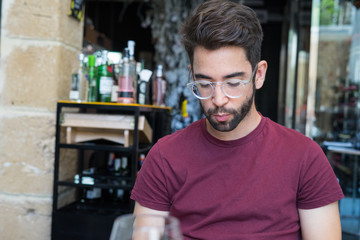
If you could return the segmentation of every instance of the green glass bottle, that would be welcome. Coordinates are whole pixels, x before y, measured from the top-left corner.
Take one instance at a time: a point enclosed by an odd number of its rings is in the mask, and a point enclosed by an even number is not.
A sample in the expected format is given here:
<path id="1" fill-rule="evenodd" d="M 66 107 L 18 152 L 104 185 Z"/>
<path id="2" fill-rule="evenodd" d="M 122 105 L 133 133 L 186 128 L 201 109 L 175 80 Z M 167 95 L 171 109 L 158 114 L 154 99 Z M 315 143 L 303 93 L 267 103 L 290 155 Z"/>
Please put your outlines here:
<path id="1" fill-rule="evenodd" d="M 96 57 L 93 55 L 89 55 L 88 58 L 88 83 L 88 101 L 91 102 L 96 102 L 97 100 L 97 81 L 96 74 L 95 63 Z"/>
<path id="2" fill-rule="evenodd" d="M 98 101 L 103 102 L 110 102 L 111 100 L 111 95 L 113 83 L 113 79 L 111 69 L 108 65 L 108 61 L 107 57 L 108 51 L 103 50 L 102 53 L 101 65 L 99 65 L 97 73 L 98 94 Z"/>

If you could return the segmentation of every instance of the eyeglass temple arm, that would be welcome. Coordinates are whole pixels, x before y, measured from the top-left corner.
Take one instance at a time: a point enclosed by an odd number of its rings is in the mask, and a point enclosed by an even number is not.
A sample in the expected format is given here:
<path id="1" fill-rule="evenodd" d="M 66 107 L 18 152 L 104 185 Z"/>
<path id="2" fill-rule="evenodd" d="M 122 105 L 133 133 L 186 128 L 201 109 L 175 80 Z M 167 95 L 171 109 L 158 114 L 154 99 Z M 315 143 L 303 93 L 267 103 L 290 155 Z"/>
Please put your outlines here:
<path id="1" fill-rule="evenodd" d="M 189 71 L 187 83 L 188 85 L 190 82 L 190 77 L 192 74 L 191 68 L 189 66 Z"/>

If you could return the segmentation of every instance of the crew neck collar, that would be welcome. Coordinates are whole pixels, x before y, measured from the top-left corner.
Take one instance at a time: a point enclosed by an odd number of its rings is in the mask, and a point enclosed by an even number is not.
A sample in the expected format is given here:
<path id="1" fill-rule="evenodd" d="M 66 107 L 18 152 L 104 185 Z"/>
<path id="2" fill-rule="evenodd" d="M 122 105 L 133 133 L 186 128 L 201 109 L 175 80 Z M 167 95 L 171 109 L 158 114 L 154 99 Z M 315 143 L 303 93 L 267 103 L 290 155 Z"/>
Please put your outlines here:
<path id="1" fill-rule="evenodd" d="M 241 145 L 246 143 L 254 139 L 258 134 L 262 132 L 264 126 L 267 120 L 267 118 L 263 117 L 260 113 L 261 119 L 261 120 L 257 127 L 251 132 L 247 135 L 243 137 L 233 140 L 229 140 L 227 141 L 221 140 L 211 135 L 206 129 L 206 118 L 201 119 L 201 129 L 204 136 L 208 141 L 216 145 L 226 147 L 231 147 L 235 145 Z"/>

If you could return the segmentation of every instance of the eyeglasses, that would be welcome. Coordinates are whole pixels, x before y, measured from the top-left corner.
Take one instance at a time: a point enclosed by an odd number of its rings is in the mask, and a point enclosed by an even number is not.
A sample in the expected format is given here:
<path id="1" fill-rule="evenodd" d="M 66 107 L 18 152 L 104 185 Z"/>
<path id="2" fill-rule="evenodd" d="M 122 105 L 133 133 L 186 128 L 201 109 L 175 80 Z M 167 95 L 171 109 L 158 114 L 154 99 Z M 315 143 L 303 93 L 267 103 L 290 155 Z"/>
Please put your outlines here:
<path id="1" fill-rule="evenodd" d="M 199 99 L 208 99 L 213 96 L 215 89 L 215 85 L 221 85 L 221 88 L 223 92 L 227 97 L 232 98 L 238 98 L 242 96 L 244 92 L 246 86 L 250 83 L 254 76 L 257 70 L 257 66 L 256 66 L 253 71 L 250 79 L 248 80 L 235 79 L 231 79 L 221 82 L 215 82 L 204 80 L 196 80 L 193 82 L 189 83 L 190 79 L 190 71 L 187 85 L 191 90 L 195 97 Z M 195 79 L 194 75 L 193 78 Z"/>

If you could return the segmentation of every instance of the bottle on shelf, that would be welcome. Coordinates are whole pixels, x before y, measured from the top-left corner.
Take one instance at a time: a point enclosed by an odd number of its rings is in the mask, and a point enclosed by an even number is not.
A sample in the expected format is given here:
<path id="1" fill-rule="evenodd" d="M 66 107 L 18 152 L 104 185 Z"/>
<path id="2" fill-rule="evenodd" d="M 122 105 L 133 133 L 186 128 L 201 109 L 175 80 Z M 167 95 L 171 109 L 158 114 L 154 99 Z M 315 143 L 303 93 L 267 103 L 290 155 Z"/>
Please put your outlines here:
<path id="1" fill-rule="evenodd" d="M 129 50 L 128 48 L 125 48 L 124 52 L 124 56 L 121 70 L 120 75 L 118 81 L 119 88 L 118 91 L 118 98 L 117 102 L 122 103 L 134 103 L 134 81 L 136 81 L 134 72 L 136 72 L 136 69 L 134 65 L 130 63 Z"/>
<path id="2" fill-rule="evenodd" d="M 128 158 L 125 156 L 124 155 L 121 159 L 121 176 L 126 177 L 127 177 L 129 173 L 128 164 Z M 126 181 L 123 181 L 122 184 L 123 185 L 125 184 L 126 186 Z"/>
<path id="3" fill-rule="evenodd" d="M 129 63 L 131 66 L 131 74 L 133 74 L 133 80 L 134 78 L 133 85 L 134 91 L 133 98 L 134 98 L 133 102 L 136 103 L 138 102 L 137 97 L 138 79 L 137 67 L 137 63 L 135 59 L 135 41 L 131 40 L 130 39 L 127 43 L 127 47 L 129 50 Z"/>
<path id="4" fill-rule="evenodd" d="M 129 175 L 128 158 L 129 157 L 123 156 L 121 160 L 121 176 L 124 177 L 128 177 Z M 122 202 L 127 203 L 130 201 L 130 191 L 126 189 L 121 189 L 123 190 L 122 197 Z M 121 182 L 121 186 L 125 188 L 126 188 L 127 184 L 128 184 L 126 180 L 124 178 Z"/>
<path id="5" fill-rule="evenodd" d="M 147 69 L 143 69 L 140 73 L 139 75 L 140 77 L 138 88 L 138 103 L 141 104 L 150 104 L 149 95 L 149 81 L 152 75 L 152 71 L 151 71 Z"/>
<path id="6" fill-rule="evenodd" d="M 112 71 L 110 66 L 108 64 L 108 59 L 107 57 L 108 51 L 104 50 L 102 52 L 100 65 L 98 66 L 97 75 L 98 95 L 98 101 L 103 102 L 110 102 L 113 83 Z"/>
<path id="7" fill-rule="evenodd" d="M 87 87 L 86 72 L 86 68 L 84 63 L 85 61 L 85 56 L 82 52 L 78 56 L 79 65 L 77 70 L 76 73 L 72 73 L 72 81 L 71 85 L 70 96 L 69 95 L 70 100 L 79 101 L 86 101 L 87 97 L 87 91 L 88 85 Z"/>
<path id="8" fill-rule="evenodd" d="M 81 53 L 78 55 L 79 65 L 78 71 L 79 81 L 79 87 L 80 85 L 79 92 L 79 100 L 81 101 L 85 101 L 87 100 L 87 96 L 88 82 L 86 78 L 87 72 L 86 61 L 87 59 L 83 53 Z"/>
<path id="9" fill-rule="evenodd" d="M 108 61 L 110 68 L 111 66 L 112 73 L 113 83 L 111 95 L 111 102 L 117 102 L 118 88 L 118 80 L 119 78 L 122 61 L 122 54 L 119 52 L 109 52 L 108 55 Z"/>
<path id="10" fill-rule="evenodd" d="M 77 74 L 73 73 L 71 76 L 71 87 L 69 93 L 69 99 L 73 101 L 78 101 L 79 99 L 79 87 L 80 89 L 79 79 Z"/>
<path id="11" fill-rule="evenodd" d="M 109 189 L 109 192 L 112 197 L 111 197 L 113 202 L 115 203 L 119 203 L 122 198 L 124 194 L 124 190 L 120 188 L 112 188 L 114 189 Z M 114 162 L 113 175 L 119 177 L 121 176 L 121 158 L 117 157 L 115 157 Z M 115 179 L 115 180 L 112 181 L 112 184 L 115 185 L 120 186 L 120 185 L 119 181 Z"/>
<path id="12" fill-rule="evenodd" d="M 102 188 L 87 188 L 89 189 L 85 189 L 85 201 L 88 202 L 94 202 L 98 201 L 101 197 L 102 196 L 101 189 Z M 82 181 L 81 183 L 92 185 L 95 183 L 95 178 L 94 180 L 93 176 L 95 173 L 96 169 L 93 167 L 91 167 L 91 168 L 83 170 L 82 174 L 86 176 L 84 176 L 82 177 Z M 84 183 L 84 179 L 85 177 L 85 181 Z"/>
<path id="13" fill-rule="evenodd" d="M 122 166 L 121 162 L 121 158 L 116 157 L 114 160 L 114 175 L 117 176 L 121 176 L 121 164 Z"/>
<path id="14" fill-rule="evenodd" d="M 95 63 L 96 59 L 95 55 L 89 55 L 88 58 L 88 70 L 87 74 L 88 82 L 88 99 L 86 99 L 90 102 L 96 102 L 97 100 L 97 83 L 96 74 Z"/>
<path id="15" fill-rule="evenodd" d="M 115 165 L 114 167 L 115 162 L 114 164 L 115 160 L 115 154 L 114 152 L 110 152 L 108 157 L 107 170 L 109 174 L 113 174 L 114 173 Z"/>
<path id="16" fill-rule="evenodd" d="M 136 77 L 137 81 L 136 96 L 136 103 L 140 103 L 139 96 L 140 92 L 139 94 L 140 82 L 141 82 L 140 77 L 140 73 L 144 68 L 143 61 L 139 62 L 136 62 L 136 71 L 137 79 Z"/>
<path id="17" fill-rule="evenodd" d="M 165 106 L 165 102 L 166 84 L 166 80 L 163 74 L 163 66 L 160 64 L 157 66 L 156 75 L 153 81 L 153 93 L 152 95 L 153 105 L 160 106 Z"/>
<path id="18" fill-rule="evenodd" d="M 118 181 L 114 181 L 114 184 L 118 185 L 120 188 L 111 189 L 112 196 L 114 204 L 115 203 L 126 202 L 128 199 L 130 195 L 128 194 L 130 194 L 128 190 L 124 189 L 127 185 L 127 181 L 125 179 L 121 179 Z M 128 164 L 128 157 L 124 156 L 120 158 L 115 158 L 114 165 L 114 175 L 120 177 L 128 177 L 129 173 Z"/>

